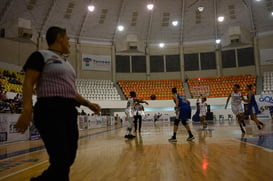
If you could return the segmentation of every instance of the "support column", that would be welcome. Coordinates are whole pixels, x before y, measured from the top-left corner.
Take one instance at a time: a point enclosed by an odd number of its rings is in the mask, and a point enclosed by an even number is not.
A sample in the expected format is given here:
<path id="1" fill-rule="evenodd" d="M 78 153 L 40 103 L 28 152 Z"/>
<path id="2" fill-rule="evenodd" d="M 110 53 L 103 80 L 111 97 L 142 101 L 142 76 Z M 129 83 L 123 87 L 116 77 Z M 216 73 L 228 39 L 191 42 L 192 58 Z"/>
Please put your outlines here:
<path id="1" fill-rule="evenodd" d="M 260 61 L 259 57 L 260 57 L 259 47 L 258 40 L 256 36 L 255 35 L 253 39 L 254 51 L 254 59 L 255 63 L 256 75 L 259 76 L 261 75 L 260 65 Z"/>
<path id="2" fill-rule="evenodd" d="M 79 76 L 80 73 L 82 61 L 80 45 L 79 41 L 76 41 L 75 46 L 75 52 L 76 50 L 75 54 L 76 64 L 76 69 L 75 67 L 76 71 L 76 77 L 79 78 L 80 78 L 80 74 Z"/>
<path id="3" fill-rule="evenodd" d="M 116 82 L 116 54 L 115 47 L 114 44 L 111 48 L 111 65 L 112 77 L 112 81 L 115 82 Z"/>
<path id="4" fill-rule="evenodd" d="M 221 47 L 220 47 L 218 48 L 217 48 L 215 53 L 216 55 L 215 54 L 216 58 L 216 64 L 217 72 L 217 76 L 223 76 L 222 61 L 221 51 Z"/>
<path id="5" fill-rule="evenodd" d="M 179 46 L 180 52 L 180 79 L 184 82 L 186 77 L 185 72 L 184 66 L 185 68 L 184 63 L 184 49 L 182 45 Z"/>
<path id="6" fill-rule="evenodd" d="M 42 47 L 43 39 L 40 35 L 37 39 L 37 50 L 44 49 Z"/>
<path id="7" fill-rule="evenodd" d="M 150 80 L 150 75 L 151 77 L 150 72 L 150 59 L 149 52 L 149 48 L 146 48 L 146 80 Z"/>

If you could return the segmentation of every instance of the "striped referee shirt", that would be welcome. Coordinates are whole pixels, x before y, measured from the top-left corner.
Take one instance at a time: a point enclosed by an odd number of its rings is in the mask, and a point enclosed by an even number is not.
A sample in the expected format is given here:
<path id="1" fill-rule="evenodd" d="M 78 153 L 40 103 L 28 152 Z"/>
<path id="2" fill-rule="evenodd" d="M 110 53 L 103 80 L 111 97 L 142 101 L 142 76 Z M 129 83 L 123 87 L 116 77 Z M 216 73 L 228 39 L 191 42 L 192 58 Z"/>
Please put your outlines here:
<path id="1" fill-rule="evenodd" d="M 61 56 L 49 50 L 40 50 L 31 54 L 23 68 L 26 71 L 29 67 L 29 69 L 33 69 L 41 72 L 40 76 L 37 82 L 36 89 L 37 87 L 37 98 L 51 97 L 76 98 L 76 90 L 75 83 L 76 75 L 74 70 L 70 63 Z"/>

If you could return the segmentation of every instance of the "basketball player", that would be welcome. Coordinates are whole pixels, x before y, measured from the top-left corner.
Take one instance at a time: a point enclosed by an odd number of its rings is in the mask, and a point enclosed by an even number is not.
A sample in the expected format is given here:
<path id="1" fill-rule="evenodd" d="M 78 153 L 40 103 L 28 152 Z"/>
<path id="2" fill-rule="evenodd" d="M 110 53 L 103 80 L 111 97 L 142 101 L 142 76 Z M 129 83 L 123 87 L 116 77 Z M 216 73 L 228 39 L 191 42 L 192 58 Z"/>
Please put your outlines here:
<path id="1" fill-rule="evenodd" d="M 203 129 L 206 129 L 207 127 L 207 122 L 205 121 L 207 110 L 207 105 L 206 100 L 208 100 L 204 97 L 201 98 L 201 103 L 199 104 L 200 112 L 200 122 L 202 123 Z"/>
<path id="2" fill-rule="evenodd" d="M 256 115 L 259 113 L 260 113 L 257 103 L 255 99 L 255 95 L 253 91 L 252 90 L 252 85 L 247 85 L 246 87 L 247 95 L 247 99 L 243 99 L 244 101 L 248 103 L 248 107 L 247 114 L 251 116 L 251 120 L 253 120 L 256 124 L 259 130 L 260 130 L 266 126 L 262 122 L 258 120 Z"/>
<path id="3" fill-rule="evenodd" d="M 134 107 L 136 103 L 144 103 L 148 105 L 148 102 L 142 100 L 136 99 L 136 93 L 133 91 L 131 91 L 130 94 L 130 98 L 128 98 L 126 110 L 125 109 L 126 118 L 128 122 L 127 132 L 125 136 L 123 137 L 130 139 L 134 138 L 135 136 L 131 134 L 132 129 L 133 125 L 134 117 Z"/>
<path id="4" fill-rule="evenodd" d="M 176 118 L 174 124 L 173 132 L 173 136 L 168 140 L 171 142 L 177 142 L 176 138 L 176 134 L 178 129 L 179 122 L 181 121 L 185 128 L 187 129 L 189 136 L 186 141 L 190 141 L 194 139 L 194 137 L 187 122 L 191 117 L 191 111 L 190 102 L 183 97 L 179 94 L 178 95 L 177 90 L 176 88 L 172 88 L 173 99 L 175 103 L 175 108 Z"/>
<path id="5" fill-rule="evenodd" d="M 242 104 L 243 97 L 240 91 L 239 92 L 240 86 L 237 84 L 236 83 L 233 87 L 233 90 L 228 97 L 226 102 L 225 109 L 227 109 L 227 106 L 230 99 L 231 97 L 231 109 L 234 115 L 235 115 L 241 129 L 242 133 L 241 138 L 244 138 L 246 131 L 244 119 L 244 112 Z"/>

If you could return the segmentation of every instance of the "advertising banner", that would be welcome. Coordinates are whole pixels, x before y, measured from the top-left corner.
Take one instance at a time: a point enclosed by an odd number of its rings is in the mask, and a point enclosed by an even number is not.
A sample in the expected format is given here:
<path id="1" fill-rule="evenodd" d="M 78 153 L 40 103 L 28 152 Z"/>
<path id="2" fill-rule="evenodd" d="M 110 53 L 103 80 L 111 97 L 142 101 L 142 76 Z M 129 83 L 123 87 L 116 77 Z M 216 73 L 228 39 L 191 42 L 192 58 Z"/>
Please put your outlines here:
<path id="1" fill-rule="evenodd" d="M 257 114 L 257 118 L 260 119 L 273 119 L 271 118 L 271 114 L 270 112 L 272 111 L 273 105 L 273 95 L 256 95 L 255 98 L 257 102 L 259 109 L 261 113 L 259 114 Z"/>
<path id="2" fill-rule="evenodd" d="M 99 128 L 114 125 L 115 121 L 114 117 L 112 116 L 96 116 L 98 115 L 93 116 L 89 116 L 85 115 L 86 116 L 78 116 L 78 126 L 80 130 L 84 130 L 88 129 Z"/>
<path id="3" fill-rule="evenodd" d="M 33 123 L 32 120 L 29 127 L 30 139 L 31 140 L 35 140 L 40 139 L 40 135 L 37 129 Z"/>
<path id="4" fill-rule="evenodd" d="M 90 70 L 107 71 L 111 71 L 111 56 L 95 55 L 82 54 L 82 70 Z"/>
<path id="5" fill-rule="evenodd" d="M 24 134 L 16 132 L 16 123 L 19 117 L 19 114 L 8 114 L 4 113 L 6 114 L 0 114 L 0 142 L 11 142 L 24 140 L 28 140 L 29 138 L 29 133 L 28 129 Z"/>

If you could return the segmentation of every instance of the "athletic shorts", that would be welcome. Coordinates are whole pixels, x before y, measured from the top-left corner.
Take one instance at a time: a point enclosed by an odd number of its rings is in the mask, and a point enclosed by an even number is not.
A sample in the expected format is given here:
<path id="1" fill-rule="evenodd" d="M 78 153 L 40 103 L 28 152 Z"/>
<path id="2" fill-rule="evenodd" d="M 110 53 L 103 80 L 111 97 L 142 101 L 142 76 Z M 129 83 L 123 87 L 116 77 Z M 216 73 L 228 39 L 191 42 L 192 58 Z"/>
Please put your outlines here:
<path id="1" fill-rule="evenodd" d="M 126 107 L 125 112 L 126 117 L 129 117 L 130 118 L 134 117 L 134 114 L 132 109 L 131 108 L 127 108 Z"/>
<path id="2" fill-rule="evenodd" d="M 206 111 L 201 111 L 200 109 L 200 113 L 199 116 L 201 117 L 202 116 L 206 116 Z"/>
<path id="3" fill-rule="evenodd" d="M 179 119 L 184 120 L 192 119 L 191 118 L 191 109 L 189 108 L 187 109 L 183 109 L 181 110 L 180 108 L 179 115 Z"/>
<path id="4" fill-rule="evenodd" d="M 231 105 L 231 107 L 233 114 L 238 115 L 241 113 L 244 113 L 244 110 L 242 104 L 238 104 L 240 105 Z"/>

